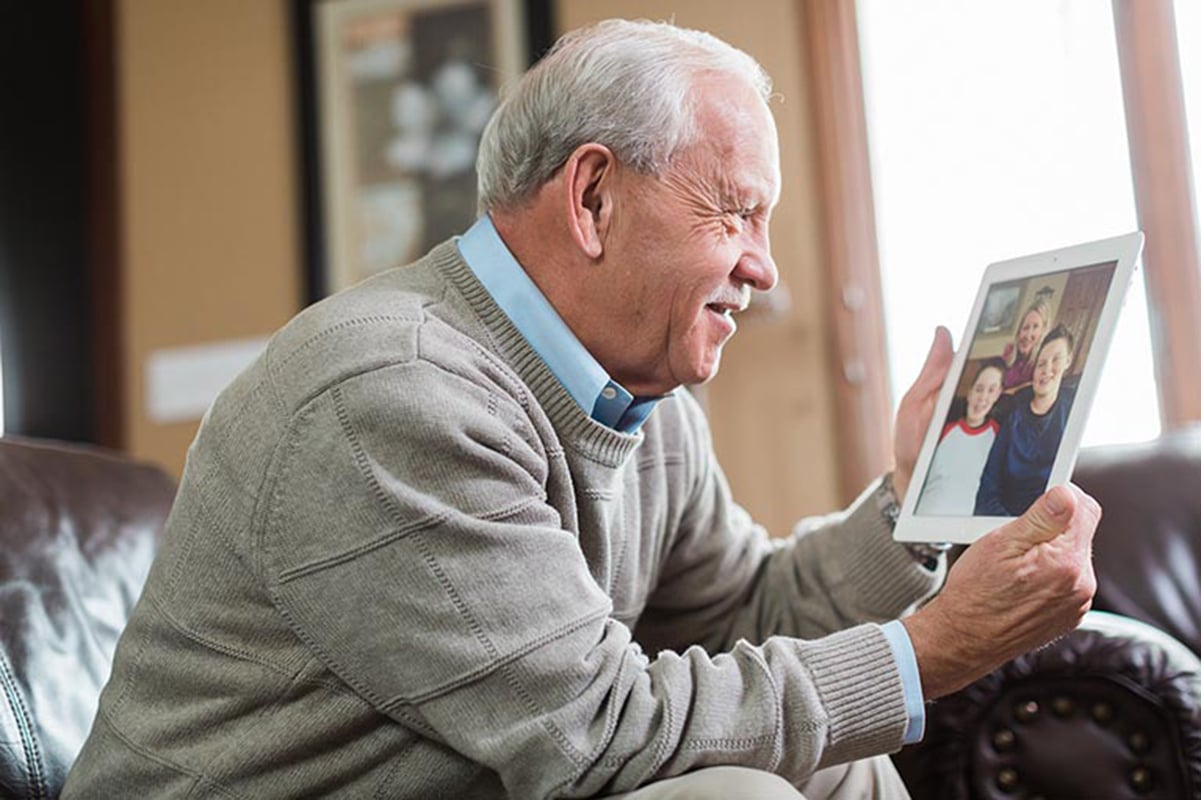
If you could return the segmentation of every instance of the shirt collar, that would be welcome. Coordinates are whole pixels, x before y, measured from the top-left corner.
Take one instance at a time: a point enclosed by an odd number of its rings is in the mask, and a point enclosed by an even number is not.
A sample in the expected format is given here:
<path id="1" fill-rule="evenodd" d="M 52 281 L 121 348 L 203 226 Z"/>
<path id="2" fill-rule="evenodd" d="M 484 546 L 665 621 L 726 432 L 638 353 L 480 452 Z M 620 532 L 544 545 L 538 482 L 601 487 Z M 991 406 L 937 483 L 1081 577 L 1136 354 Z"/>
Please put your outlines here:
<path id="1" fill-rule="evenodd" d="M 483 215 L 457 242 L 459 251 L 469 268 L 579 406 L 598 422 L 629 434 L 639 429 L 661 397 L 636 398 L 613 379 L 585 348 L 517 261 L 501 238 L 488 215 Z"/>

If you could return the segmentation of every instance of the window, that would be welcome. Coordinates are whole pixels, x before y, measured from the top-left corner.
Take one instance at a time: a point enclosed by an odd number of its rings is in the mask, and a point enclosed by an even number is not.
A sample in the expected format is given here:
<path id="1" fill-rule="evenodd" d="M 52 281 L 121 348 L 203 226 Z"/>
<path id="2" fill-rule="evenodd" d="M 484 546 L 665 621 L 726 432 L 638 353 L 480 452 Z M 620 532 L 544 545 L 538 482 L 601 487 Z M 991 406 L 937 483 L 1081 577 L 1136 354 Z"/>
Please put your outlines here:
<path id="1" fill-rule="evenodd" d="M 859 0 L 858 7 L 865 101 L 893 394 L 898 399 L 918 372 L 936 323 L 950 327 L 958 347 L 983 268 L 994 261 L 1127 232 L 1138 228 L 1111 5 L 1084 0 L 1017 0 L 1003 4 L 958 0 L 918 3 Z M 1084 444 L 1145 440 L 1160 434 L 1160 421 L 1141 271 L 1131 288 L 1084 435 Z"/>

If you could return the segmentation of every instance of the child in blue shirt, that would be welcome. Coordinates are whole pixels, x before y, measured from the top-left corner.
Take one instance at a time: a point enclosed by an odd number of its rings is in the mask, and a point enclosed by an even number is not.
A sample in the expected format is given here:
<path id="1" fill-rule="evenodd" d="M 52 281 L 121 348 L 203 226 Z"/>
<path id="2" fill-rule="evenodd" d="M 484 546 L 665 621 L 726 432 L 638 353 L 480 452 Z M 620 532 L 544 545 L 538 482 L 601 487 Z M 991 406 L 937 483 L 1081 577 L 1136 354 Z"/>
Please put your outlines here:
<path id="1" fill-rule="evenodd" d="M 1013 409 L 1002 424 L 984 467 L 976 497 L 974 513 L 978 516 L 1020 516 L 1044 492 L 1062 437 L 1074 397 L 1074 389 L 1062 386 L 1063 379 L 1071 367 L 1074 337 L 1064 325 L 1056 325 L 1044 338 L 1037 351 L 1032 384 L 1016 395 Z"/>

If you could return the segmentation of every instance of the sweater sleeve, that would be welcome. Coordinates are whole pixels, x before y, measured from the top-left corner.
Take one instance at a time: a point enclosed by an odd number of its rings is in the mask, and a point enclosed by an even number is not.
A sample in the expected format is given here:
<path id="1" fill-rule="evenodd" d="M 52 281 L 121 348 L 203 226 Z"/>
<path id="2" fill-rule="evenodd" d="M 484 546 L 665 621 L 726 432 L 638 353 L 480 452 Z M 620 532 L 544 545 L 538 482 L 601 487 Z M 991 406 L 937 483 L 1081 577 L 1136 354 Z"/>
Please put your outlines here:
<path id="1" fill-rule="evenodd" d="M 713 652 L 724 651 L 743 638 L 756 643 L 774 635 L 814 639 L 864 623 L 876 623 L 899 618 L 940 586 L 944 567 L 935 572 L 922 567 L 902 544 L 895 542 L 882 510 L 886 502 L 880 480 L 874 481 L 846 511 L 798 521 L 790 536 L 772 540 L 732 499 L 730 489 L 712 453 L 708 429 L 698 409 L 691 416 L 699 466 L 694 497 L 656 591 L 636 633 L 650 647 L 680 648 L 696 642 Z"/>
<path id="2" fill-rule="evenodd" d="M 497 773 L 515 798 L 580 797 L 629 791 L 649 781 L 716 764 L 744 765 L 799 781 L 820 766 L 898 749 L 907 723 L 900 681 L 888 644 L 877 626 L 859 626 L 813 642 L 776 637 L 756 644 L 741 642 L 716 655 L 697 647 L 648 657 L 610 613 L 610 601 L 593 579 L 575 537 L 545 498 L 548 464 L 563 453 L 545 452 L 517 396 L 419 360 L 353 377 L 316 397 L 297 415 L 279 452 L 260 520 L 260 568 L 279 612 L 319 659 L 379 712 Z"/>

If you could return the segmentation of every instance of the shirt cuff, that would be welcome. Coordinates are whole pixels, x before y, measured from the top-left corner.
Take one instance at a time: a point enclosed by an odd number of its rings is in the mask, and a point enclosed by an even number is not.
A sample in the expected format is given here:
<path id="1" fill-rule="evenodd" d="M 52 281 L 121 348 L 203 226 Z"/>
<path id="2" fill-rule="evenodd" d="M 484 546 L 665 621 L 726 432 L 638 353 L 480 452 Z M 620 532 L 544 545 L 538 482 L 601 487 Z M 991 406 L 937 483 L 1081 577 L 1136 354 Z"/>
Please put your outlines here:
<path id="1" fill-rule="evenodd" d="M 925 722 L 924 699 L 921 688 L 920 676 L 916 659 L 909 636 L 904 626 L 900 621 L 894 620 L 883 625 L 882 630 L 898 665 L 903 687 L 908 722 L 903 741 L 905 745 L 920 742 L 924 735 Z"/>

